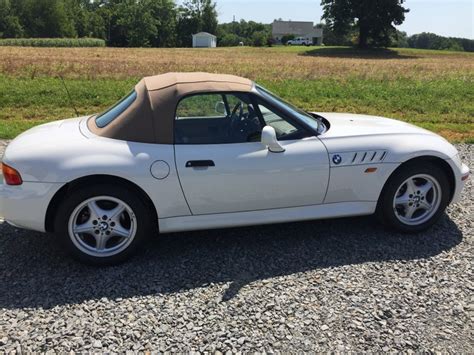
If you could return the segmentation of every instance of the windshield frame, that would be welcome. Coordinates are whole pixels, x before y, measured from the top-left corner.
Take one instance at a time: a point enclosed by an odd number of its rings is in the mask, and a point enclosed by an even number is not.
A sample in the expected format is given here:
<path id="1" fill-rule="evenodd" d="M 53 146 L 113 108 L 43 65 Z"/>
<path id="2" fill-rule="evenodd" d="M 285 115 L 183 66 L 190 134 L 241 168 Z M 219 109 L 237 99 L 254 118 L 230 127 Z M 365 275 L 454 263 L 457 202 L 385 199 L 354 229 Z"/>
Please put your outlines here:
<path id="1" fill-rule="evenodd" d="M 254 85 L 255 90 L 261 98 L 270 103 L 271 105 L 288 114 L 292 117 L 298 122 L 316 135 L 320 135 L 321 124 L 316 117 L 279 97 L 278 96 L 262 86 L 258 84 Z"/>

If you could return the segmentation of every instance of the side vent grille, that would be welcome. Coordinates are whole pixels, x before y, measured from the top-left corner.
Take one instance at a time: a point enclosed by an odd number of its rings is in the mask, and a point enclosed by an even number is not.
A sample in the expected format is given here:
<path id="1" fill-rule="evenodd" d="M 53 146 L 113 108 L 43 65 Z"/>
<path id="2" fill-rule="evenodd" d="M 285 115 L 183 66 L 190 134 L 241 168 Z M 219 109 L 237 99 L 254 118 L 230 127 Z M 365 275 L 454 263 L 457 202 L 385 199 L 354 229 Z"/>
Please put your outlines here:
<path id="1" fill-rule="evenodd" d="M 379 163 L 383 161 L 386 157 L 387 151 L 383 150 L 374 150 L 369 151 L 363 151 L 351 152 L 337 153 L 331 154 L 331 166 L 337 166 L 359 165 Z"/>

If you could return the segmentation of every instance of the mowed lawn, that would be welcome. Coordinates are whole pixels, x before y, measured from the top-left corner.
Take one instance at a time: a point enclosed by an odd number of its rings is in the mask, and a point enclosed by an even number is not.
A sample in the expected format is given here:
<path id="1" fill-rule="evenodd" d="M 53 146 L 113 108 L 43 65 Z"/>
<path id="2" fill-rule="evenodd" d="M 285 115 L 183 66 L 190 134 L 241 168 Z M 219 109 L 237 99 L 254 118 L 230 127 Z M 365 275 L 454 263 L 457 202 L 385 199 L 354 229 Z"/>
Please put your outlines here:
<path id="1" fill-rule="evenodd" d="M 397 118 L 437 132 L 454 142 L 462 141 L 474 143 L 474 54 L 455 52 L 412 50 L 406 49 L 362 52 L 340 47 L 302 47 L 187 49 L 55 48 L 0 47 L 0 138 L 12 138 L 32 126 L 52 120 L 75 116 L 59 75 L 63 76 L 80 115 L 90 114 L 101 111 L 126 94 L 141 77 L 173 71 L 203 71 L 241 75 L 257 81 L 284 98 L 307 110 L 322 112 L 329 111 L 360 113 Z"/>

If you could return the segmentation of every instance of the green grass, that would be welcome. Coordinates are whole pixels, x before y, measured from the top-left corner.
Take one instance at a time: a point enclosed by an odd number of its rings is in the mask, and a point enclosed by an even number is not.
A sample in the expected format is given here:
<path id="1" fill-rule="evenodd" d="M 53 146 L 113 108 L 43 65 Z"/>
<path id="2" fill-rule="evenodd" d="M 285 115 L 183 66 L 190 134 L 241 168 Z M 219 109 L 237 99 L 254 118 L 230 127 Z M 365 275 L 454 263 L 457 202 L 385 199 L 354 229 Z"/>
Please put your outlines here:
<path id="1" fill-rule="evenodd" d="M 105 47 L 106 44 L 104 40 L 100 39 L 92 38 L 13 38 L 9 39 L 0 39 L 0 46 L 11 46 L 34 47 Z"/>
<path id="2" fill-rule="evenodd" d="M 342 81 L 325 78 L 319 81 L 289 80 L 281 82 L 266 80 L 259 81 L 266 87 L 297 105 L 307 110 L 347 112 L 361 112 L 398 118 L 435 131 L 451 131 L 454 138 L 470 132 L 474 123 L 474 102 L 465 98 L 474 96 L 474 88 L 456 80 L 444 80 L 425 82 L 420 82 L 409 80 L 385 81 L 350 79 Z M 61 81 L 57 78 L 39 78 L 31 79 L 0 76 L 0 92 L 4 93 L 0 98 L 0 138 L 12 138 L 21 132 L 37 124 L 52 120 L 74 116 L 74 111 Z M 93 81 L 82 79 L 66 80 L 66 84 L 72 94 L 73 102 L 81 115 L 90 114 L 101 111 L 129 92 L 139 78 L 131 78 L 126 80 L 104 79 Z"/>
<path id="3" fill-rule="evenodd" d="M 142 76 L 159 71 L 164 60 L 169 63 L 166 71 L 181 70 L 205 70 L 231 73 L 248 76 L 303 109 L 322 112 L 352 112 L 391 117 L 415 124 L 436 132 L 455 142 L 474 142 L 474 77 L 473 54 L 411 50 L 361 52 L 345 48 L 274 47 L 270 48 L 245 48 L 202 50 L 171 50 L 97 49 L 91 54 L 85 49 L 57 49 L 66 52 L 52 52 L 46 49 L 29 49 L 27 53 L 39 56 L 19 67 L 12 61 L 2 67 L 0 49 L 0 138 L 12 138 L 32 126 L 53 120 L 74 117 L 74 111 L 61 81 L 51 69 L 48 58 L 58 53 L 62 55 L 54 59 L 64 76 L 75 106 L 81 115 L 91 114 L 102 111 L 129 92 Z M 69 51 L 73 51 L 74 57 L 80 54 L 80 65 L 71 61 Z M 113 72 L 118 65 L 128 71 Z M 94 69 L 98 73 L 96 78 L 91 73 Z M 19 49 L 18 56 L 27 49 Z M 216 62 L 215 55 L 223 58 Z M 205 63 L 212 63 L 212 69 Z"/>

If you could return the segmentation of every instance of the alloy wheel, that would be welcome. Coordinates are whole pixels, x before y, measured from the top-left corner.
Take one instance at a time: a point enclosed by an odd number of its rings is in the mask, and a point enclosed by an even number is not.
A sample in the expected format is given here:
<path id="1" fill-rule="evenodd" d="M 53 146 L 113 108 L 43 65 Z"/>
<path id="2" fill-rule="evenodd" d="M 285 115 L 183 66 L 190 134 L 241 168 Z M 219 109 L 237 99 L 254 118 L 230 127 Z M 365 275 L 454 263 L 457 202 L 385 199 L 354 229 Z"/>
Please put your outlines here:
<path id="1" fill-rule="evenodd" d="M 76 247 L 81 251 L 89 255 L 97 257 L 107 257 L 115 255 L 126 249 L 134 239 L 137 227 L 137 221 L 132 209 L 123 201 L 117 198 L 109 196 L 97 196 L 84 201 L 77 206 L 72 213 L 69 219 L 68 227 L 69 235 Z"/>
<path id="2" fill-rule="evenodd" d="M 440 205 L 442 196 L 440 185 L 434 177 L 426 174 L 418 174 L 406 179 L 398 188 L 393 200 L 393 207 L 396 217 L 403 223 L 407 225 L 419 225 L 428 221 L 437 211 Z"/>

